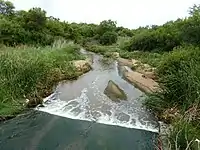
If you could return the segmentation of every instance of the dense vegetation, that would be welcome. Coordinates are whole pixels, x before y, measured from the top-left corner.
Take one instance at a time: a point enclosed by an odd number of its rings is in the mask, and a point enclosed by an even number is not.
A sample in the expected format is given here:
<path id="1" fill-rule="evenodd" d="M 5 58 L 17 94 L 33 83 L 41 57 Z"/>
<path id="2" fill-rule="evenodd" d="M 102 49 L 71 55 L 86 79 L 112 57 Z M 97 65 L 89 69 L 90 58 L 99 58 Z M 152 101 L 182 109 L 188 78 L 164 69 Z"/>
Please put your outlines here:
<path id="1" fill-rule="evenodd" d="M 38 95 L 45 95 L 45 89 L 50 89 L 57 79 L 70 79 L 78 76 L 72 65 L 68 62 L 75 59 L 81 59 L 77 49 L 77 43 L 92 51 L 102 54 L 109 57 L 112 52 L 119 52 L 121 57 L 130 59 L 136 58 L 157 68 L 157 73 L 159 77 L 160 91 L 152 94 L 146 99 L 146 105 L 150 108 L 163 119 L 161 116 L 171 110 L 176 114 L 170 121 L 173 127 L 169 134 L 170 147 L 177 150 L 188 149 L 194 150 L 198 149 L 194 140 L 200 136 L 200 131 L 199 127 L 200 119 L 200 33 L 200 6 L 196 5 L 189 9 L 189 17 L 168 22 L 160 26 L 154 25 L 131 30 L 123 27 L 118 27 L 115 21 L 108 20 L 102 21 L 99 25 L 95 24 L 61 22 L 59 19 L 52 17 L 47 17 L 45 11 L 40 8 L 33 8 L 28 11 L 17 11 L 11 2 L 0 0 L 0 64 L 1 68 L 0 73 L 0 115 L 6 115 L 16 113 L 20 110 L 21 102 L 20 100 L 29 97 L 38 97 Z M 53 46 L 53 43 L 58 40 L 67 41 L 69 40 L 74 41 L 75 45 L 68 44 Z M 42 94 L 37 94 L 42 91 Z"/>
<path id="2" fill-rule="evenodd" d="M 74 23 L 62 22 L 58 19 L 51 16 L 49 17 L 46 16 L 46 12 L 40 8 L 33 8 L 28 11 L 15 11 L 13 4 L 11 2 L 0 0 L 0 43 L 9 46 L 13 46 L 21 44 L 32 45 L 39 45 L 43 46 L 50 45 L 56 40 L 58 39 L 73 40 L 78 43 L 79 42 L 84 43 L 84 41 L 89 41 L 95 39 L 100 43 L 106 45 L 114 43 L 117 41 L 117 36 L 116 29 L 117 31 L 116 22 L 109 20 L 101 21 L 100 25 L 81 23 L 80 24 Z M 117 30 L 122 33 L 123 33 L 125 29 L 121 27 L 122 28 Z"/>
<path id="3" fill-rule="evenodd" d="M 24 108 L 23 105 L 26 99 L 32 100 L 35 103 L 31 105 L 36 105 L 41 102 L 42 98 L 46 96 L 51 93 L 54 85 L 59 81 L 67 79 L 72 79 L 78 77 L 78 73 L 70 62 L 70 61 L 78 59 L 82 59 L 77 50 L 80 48 L 75 45 L 68 43 L 59 48 L 57 47 L 47 47 L 37 48 L 31 47 L 5 48 L 1 48 L 0 53 L 0 67 L 1 65 L 0 74 L 0 116 L 12 115 L 20 112 Z"/>

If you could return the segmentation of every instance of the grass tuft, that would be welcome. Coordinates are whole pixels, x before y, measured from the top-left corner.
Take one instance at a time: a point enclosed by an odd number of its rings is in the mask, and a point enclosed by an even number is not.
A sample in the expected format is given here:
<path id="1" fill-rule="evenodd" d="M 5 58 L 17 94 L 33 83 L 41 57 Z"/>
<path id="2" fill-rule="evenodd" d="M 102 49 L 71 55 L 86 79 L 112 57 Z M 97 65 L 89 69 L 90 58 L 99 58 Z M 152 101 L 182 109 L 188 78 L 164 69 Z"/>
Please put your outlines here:
<path id="1" fill-rule="evenodd" d="M 39 98 L 46 96 L 52 92 L 52 88 L 58 81 L 68 79 L 75 79 L 78 75 L 76 70 L 70 61 L 79 59 L 83 59 L 78 50 L 80 48 L 72 43 L 57 43 L 57 46 L 41 48 L 30 47 L 22 46 L 14 48 L 2 48 L 0 52 L 0 67 L 1 65 L 0 74 L 0 116 L 14 115 L 18 113 L 24 109 L 23 104 L 26 98 L 31 99 L 35 98 Z"/>

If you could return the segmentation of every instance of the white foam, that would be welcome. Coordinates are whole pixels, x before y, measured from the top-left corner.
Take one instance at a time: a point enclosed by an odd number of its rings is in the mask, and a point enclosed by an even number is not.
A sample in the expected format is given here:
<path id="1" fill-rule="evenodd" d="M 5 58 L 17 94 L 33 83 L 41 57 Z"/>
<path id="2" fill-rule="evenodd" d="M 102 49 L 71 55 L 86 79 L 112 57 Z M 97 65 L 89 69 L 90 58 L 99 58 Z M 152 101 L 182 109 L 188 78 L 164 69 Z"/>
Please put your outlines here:
<path id="1" fill-rule="evenodd" d="M 119 62 L 115 61 L 115 67 L 116 73 L 119 77 L 119 74 L 118 63 Z"/>
<path id="2" fill-rule="evenodd" d="M 127 105 L 114 103 L 105 99 L 105 95 L 101 95 L 100 91 L 96 91 L 96 95 L 97 97 L 101 97 L 102 101 L 102 107 L 107 105 L 109 109 L 106 111 L 109 113 L 106 113 L 99 108 L 93 108 L 91 107 L 89 99 L 87 95 L 87 88 L 83 89 L 80 96 L 75 99 L 68 101 L 61 101 L 58 97 L 55 101 L 50 99 L 54 96 L 52 95 L 48 97 L 43 100 L 48 104 L 44 104 L 45 106 L 46 107 L 36 108 L 36 109 L 40 111 L 59 116 L 72 119 L 90 121 L 94 121 L 98 123 L 123 127 L 130 128 L 139 129 L 154 132 L 158 132 L 158 128 L 154 127 L 153 125 L 144 124 L 141 123 L 138 118 L 139 118 L 138 114 L 133 112 L 132 107 Z M 129 118 L 128 120 L 124 121 L 118 119 L 119 115 L 119 114 L 123 114 Z M 136 121 L 133 124 L 132 120 Z M 97 89 L 94 85 L 93 88 Z M 75 111 L 76 109 L 80 111 Z M 98 114 L 99 115 L 94 115 L 94 114 Z M 95 85 L 95 83 L 92 84 Z"/>

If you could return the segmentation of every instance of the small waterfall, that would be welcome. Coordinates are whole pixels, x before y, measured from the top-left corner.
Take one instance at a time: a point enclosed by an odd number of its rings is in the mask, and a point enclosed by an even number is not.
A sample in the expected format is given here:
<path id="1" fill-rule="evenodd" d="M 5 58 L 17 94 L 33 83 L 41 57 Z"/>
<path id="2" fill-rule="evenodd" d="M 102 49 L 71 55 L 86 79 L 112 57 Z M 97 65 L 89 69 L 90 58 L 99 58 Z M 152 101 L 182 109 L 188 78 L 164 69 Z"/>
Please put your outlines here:
<path id="1" fill-rule="evenodd" d="M 139 129 L 154 132 L 158 132 L 158 123 L 151 113 L 143 107 L 142 102 L 144 97 L 143 93 L 134 87 L 122 78 L 120 74 L 120 70 L 117 62 L 112 62 L 111 67 L 102 69 L 102 66 L 99 60 L 102 58 L 97 55 L 93 56 L 94 60 L 95 58 L 93 66 L 94 69 L 81 77 L 76 81 L 64 84 L 64 86 L 60 86 L 55 93 L 48 97 L 44 99 L 45 103 L 44 104 L 45 107 L 39 107 L 35 109 L 37 110 L 49 113 L 55 115 L 73 119 L 90 121 L 103 124 Z M 109 80 L 115 81 L 124 91 L 127 95 L 128 99 L 127 101 L 122 101 L 118 103 L 111 101 L 103 92 Z"/>

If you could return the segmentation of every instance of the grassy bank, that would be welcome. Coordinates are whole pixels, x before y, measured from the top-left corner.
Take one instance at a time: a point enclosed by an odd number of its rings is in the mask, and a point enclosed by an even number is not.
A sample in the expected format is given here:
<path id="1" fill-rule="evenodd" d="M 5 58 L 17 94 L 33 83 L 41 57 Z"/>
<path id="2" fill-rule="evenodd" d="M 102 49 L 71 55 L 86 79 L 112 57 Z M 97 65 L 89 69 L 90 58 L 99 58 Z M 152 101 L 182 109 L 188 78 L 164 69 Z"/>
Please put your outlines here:
<path id="1" fill-rule="evenodd" d="M 41 101 L 42 97 L 46 96 L 52 92 L 52 88 L 58 81 L 68 79 L 72 79 L 77 78 L 79 74 L 74 67 L 70 62 L 70 61 L 84 58 L 78 52 L 79 46 L 72 44 L 65 44 L 58 47 L 59 46 L 49 47 L 38 48 L 30 47 L 15 47 L 17 48 L 2 47 L 0 50 L 0 67 L 1 65 L 0 74 L 0 116 L 14 115 L 22 111 L 25 107 L 23 105 L 26 99 L 30 99 L 37 101 Z"/>
<path id="2" fill-rule="evenodd" d="M 124 50 L 123 51 L 120 47 L 120 45 L 103 46 L 101 45 L 94 44 L 89 44 L 84 47 L 89 51 L 100 54 L 104 55 L 106 57 L 111 57 L 113 56 L 113 52 L 118 52 L 120 56 L 121 57 L 127 59 L 134 59 L 139 60 L 143 63 L 146 63 L 154 67 L 158 67 L 159 64 L 163 57 L 169 53 L 163 53 L 165 52 L 160 53 L 156 52 L 147 52 L 135 51 L 131 52 Z"/>
<path id="3" fill-rule="evenodd" d="M 159 83 L 162 90 L 159 92 L 151 94 L 147 100 L 146 98 L 146 105 L 151 109 L 157 114 L 159 118 L 169 123 L 171 123 L 172 127 L 170 131 L 168 136 L 171 149 L 179 150 L 191 149 L 198 150 L 198 143 L 194 141 L 200 138 L 200 130 L 199 126 L 200 122 L 200 48 L 192 46 L 188 46 L 175 49 L 163 58 L 158 67 L 157 72 L 159 76 Z"/>

